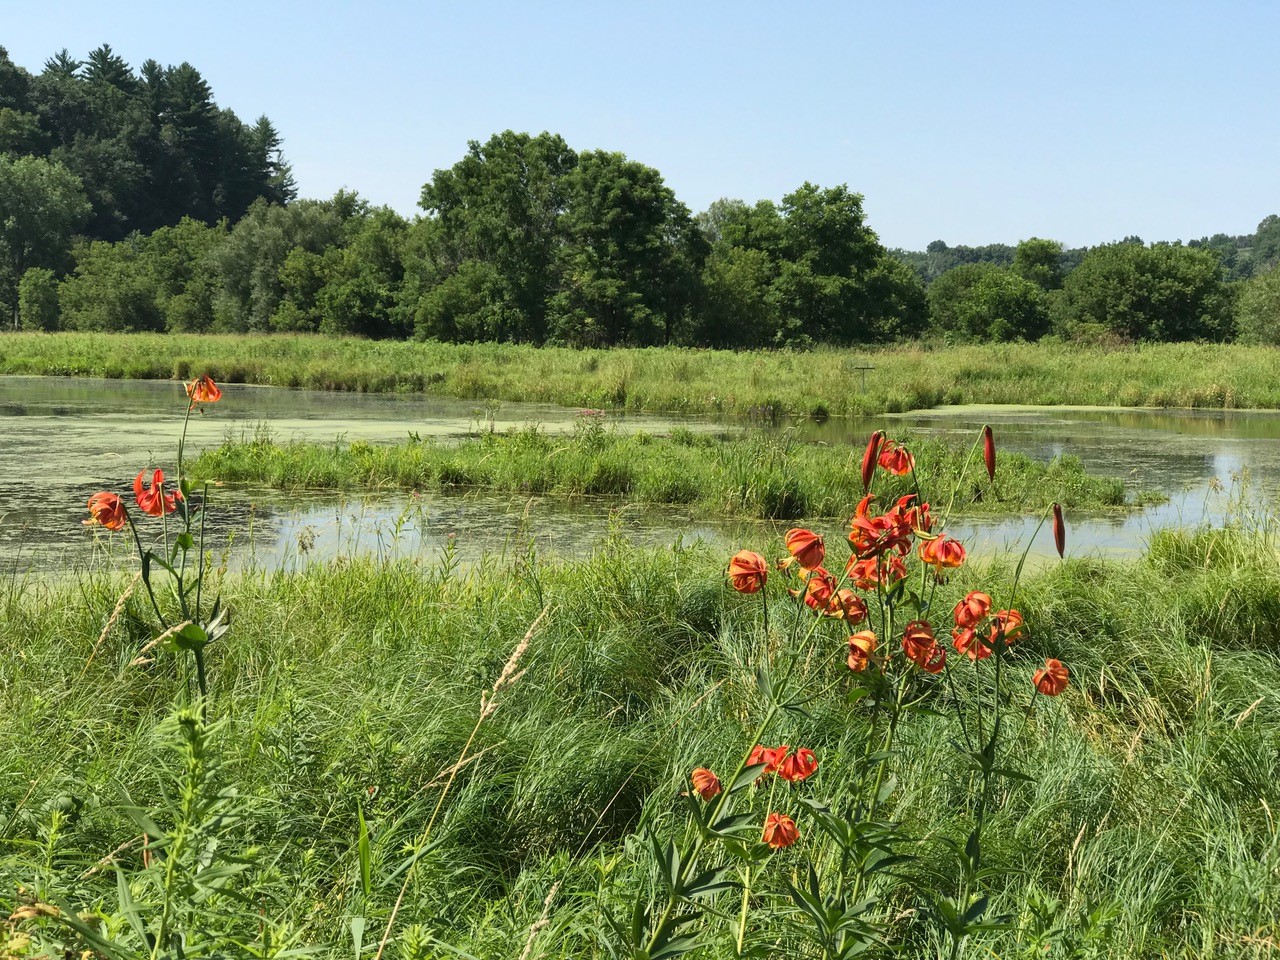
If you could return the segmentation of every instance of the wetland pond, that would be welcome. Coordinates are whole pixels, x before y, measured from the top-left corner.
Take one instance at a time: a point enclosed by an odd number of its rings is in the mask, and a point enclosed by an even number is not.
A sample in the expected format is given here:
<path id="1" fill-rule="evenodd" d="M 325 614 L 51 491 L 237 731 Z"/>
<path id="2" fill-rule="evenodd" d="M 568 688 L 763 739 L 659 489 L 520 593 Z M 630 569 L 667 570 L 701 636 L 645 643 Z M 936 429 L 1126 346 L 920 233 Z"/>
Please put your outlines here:
<path id="1" fill-rule="evenodd" d="M 1280 488 L 1280 413 L 1270 411 L 1202 411 L 960 406 L 859 420 L 785 425 L 804 440 L 860 448 L 877 426 L 894 435 L 943 435 L 969 445 L 983 423 L 992 423 L 1000 449 L 1047 460 L 1059 455 L 1078 456 L 1090 472 L 1121 478 L 1134 489 L 1158 490 L 1169 502 L 1124 514 L 1068 516 L 1071 554 L 1133 554 L 1159 526 L 1221 522 L 1234 499 L 1268 504 Z M 588 553 L 610 535 L 650 546 L 704 540 L 721 549 L 761 546 L 787 524 L 715 519 L 677 508 L 620 507 L 607 500 L 515 496 L 480 493 L 347 495 L 215 488 L 211 548 L 237 566 L 288 567 L 316 557 L 369 553 L 434 556 L 451 544 L 464 562 L 493 551 Z M 126 492 L 138 470 L 151 463 L 170 469 L 186 400 L 180 383 L 0 376 L 0 571 L 9 576 L 49 574 L 130 557 L 129 542 L 81 527 L 87 496 L 103 488 Z M 335 393 L 225 384 L 223 401 L 191 419 L 188 454 L 265 426 L 277 440 L 390 442 L 415 437 L 446 439 L 534 424 L 549 432 L 571 431 L 579 409 L 540 404 L 496 403 L 435 397 Z M 964 540 L 975 557 L 1021 548 L 1036 527 L 1036 519 L 956 518 L 948 530 Z M 702 417 L 609 415 L 614 429 L 664 433 L 676 427 L 725 435 L 769 427 Z M 1052 548 L 1045 532 L 1032 551 L 1043 554 Z"/>

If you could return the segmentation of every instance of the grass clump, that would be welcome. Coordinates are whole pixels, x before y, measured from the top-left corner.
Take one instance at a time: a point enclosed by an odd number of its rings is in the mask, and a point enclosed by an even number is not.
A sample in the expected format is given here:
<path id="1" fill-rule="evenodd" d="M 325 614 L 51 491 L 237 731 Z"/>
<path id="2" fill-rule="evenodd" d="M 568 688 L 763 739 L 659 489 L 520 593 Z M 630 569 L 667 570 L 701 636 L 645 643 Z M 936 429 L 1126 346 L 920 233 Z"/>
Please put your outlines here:
<path id="1" fill-rule="evenodd" d="M 726 770 L 759 721 L 756 670 L 790 627 L 784 583 L 766 584 L 775 625 L 763 631 L 754 601 L 724 587 L 724 558 L 695 549 L 645 551 L 606 542 L 595 555 L 571 562 L 525 556 L 461 569 L 451 561 L 338 560 L 287 573 L 237 575 L 219 585 L 236 612 L 234 630 L 209 650 L 211 724 L 198 730 L 182 703 L 195 692 L 185 659 L 169 654 L 135 665 L 147 609 L 135 594 L 104 638 L 101 629 L 127 583 L 102 572 L 60 586 L 6 582 L 0 589 L 0 882 L 7 908 L 0 920 L 0 947 L 17 957 L 96 949 L 94 936 L 149 954 L 129 918 L 155 916 L 162 887 L 151 883 L 169 865 L 190 881 L 173 904 L 170 923 L 187 931 L 186 956 L 276 956 L 298 948 L 326 958 L 373 952 L 402 893 L 385 956 L 599 957 L 602 911 L 651 879 L 636 830 L 675 838 L 691 763 Z M 1071 560 L 1028 579 L 1021 596 L 1028 634 L 1009 654 L 1017 684 L 1047 654 L 1071 665 L 1071 688 L 1012 727 L 1009 763 L 1034 779 L 1000 781 L 982 841 L 993 913 L 1011 924 L 973 939 L 962 955 L 1121 957 L 1272 957 L 1280 932 L 1280 649 L 1276 635 L 1280 574 L 1265 533 L 1217 530 L 1157 536 L 1148 555 L 1131 561 Z M 901 727 L 889 814 L 923 841 L 896 874 L 945 882 L 947 863 L 930 837 L 953 836 L 971 775 L 952 744 L 963 735 L 946 711 Z M 800 663 L 796 678 L 820 694 L 779 722 L 777 739 L 812 745 L 822 761 L 814 782 L 831 791 L 858 774 L 867 744 L 849 671 L 825 655 Z M 894 956 L 934 957 L 938 947 L 902 883 L 889 876 L 876 891 L 896 913 Z M 1009 583 L 1005 562 L 959 570 L 933 600 L 944 612 L 971 588 Z M 541 612 L 546 612 L 492 714 L 477 726 L 477 706 Z M 784 869 L 753 891 L 759 903 L 782 902 Z M 426 848 L 415 845 L 451 777 L 451 791 Z M 815 642 L 842 648 L 848 629 L 821 621 Z M 169 846 L 143 846 L 142 810 Z M 710 943 L 701 954 L 718 960 L 735 954 L 731 938 Z M 820 954 L 789 941 L 776 947 L 790 957 Z M 797 850 L 819 836 L 808 814 Z M 722 909 L 736 916 L 738 892 L 728 892 Z"/>
<path id="2" fill-rule="evenodd" d="M 145 379 L 183 379 L 202 371 L 222 382 L 365 392 L 423 392 L 473 399 L 540 402 L 631 411 L 729 414 L 769 419 L 789 415 L 839 416 L 894 412 L 960 403 L 1184 407 L 1223 409 L 1280 408 L 1280 350 L 1270 347 L 1192 344 L 1147 344 L 1121 348 L 1050 342 L 929 347 L 909 343 L 881 348 L 738 352 L 680 348 L 584 350 L 505 344 L 442 344 L 288 335 L 242 335 L 15 333 L 0 338 L 0 373 Z M 858 368 L 874 367 L 863 390 Z"/>
<path id="3" fill-rule="evenodd" d="M 293 490 L 324 489 L 359 491 L 393 488 L 426 490 L 465 487 L 562 497 L 608 495 L 638 504 L 691 505 L 712 515 L 783 520 L 844 515 L 861 496 L 861 449 L 796 443 L 784 435 L 723 439 L 681 431 L 666 437 L 579 428 L 572 437 L 552 436 L 531 428 L 504 434 L 486 434 L 454 444 L 420 441 L 400 444 L 275 442 L 267 435 L 225 441 L 219 448 L 205 451 L 191 467 L 199 479 Z M 1127 507 L 1123 481 L 1088 474 L 1075 457 L 1061 457 L 1046 464 L 1018 454 L 1001 454 L 1000 476 L 992 484 L 970 451 L 935 439 L 912 444 L 919 456 L 919 482 L 929 490 L 957 490 L 956 507 L 968 514 L 998 515 L 1041 512 L 1051 501 L 1086 511 Z M 882 497 L 895 498 L 914 489 L 908 476 L 883 490 Z"/>

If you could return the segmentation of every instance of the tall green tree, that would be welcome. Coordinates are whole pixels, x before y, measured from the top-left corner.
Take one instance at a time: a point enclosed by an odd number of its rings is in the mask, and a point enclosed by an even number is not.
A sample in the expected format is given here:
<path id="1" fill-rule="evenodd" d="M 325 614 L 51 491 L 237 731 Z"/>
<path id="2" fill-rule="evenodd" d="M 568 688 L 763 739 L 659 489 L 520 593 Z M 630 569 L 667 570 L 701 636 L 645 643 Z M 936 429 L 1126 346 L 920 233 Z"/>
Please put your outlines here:
<path id="1" fill-rule="evenodd" d="M 27 270 L 19 283 L 18 294 L 20 324 L 23 330 L 50 331 L 56 330 L 59 322 L 58 281 L 53 271 L 38 266 Z"/>
<path id="2" fill-rule="evenodd" d="M 60 268 L 66 260 L 72 236 L 89 214 L 90 209 L 79 179 L 58 163 L 32 157 L 11 157 L 0 153 L 0 294 L 10 310 L 15 328 L 19 325 L 17 286 L 26 270 L 32 267 Z"/>
<path id="3" fill-rule="evenodd" d="M 0 51 L 0 152 L 51 157 L 79 177 L 92 209 L 82 228 L 89 238 L 117 240 L 137 231 L 147 233 L 190 216 L 211 224 L 222 218 L 239 219 L 256 198 L 287 204 L 297 192 L 282 152 L 280 135 L 265 117 L 248 126 L 231 111 L 218 108 L 208 83 L 189 62 L 165 69 L 156 60 L 145 60 L 138 74 L 105 43 L 88 54 L 83 63 L 64 50 L 48 60 L 39 76 L 31 77 Z"/>
<path id="4" fill-rule="evenodd" d="M 63 325 L 66 329 L 99 332 L 162 331 L 165 326 L 156 278 L 147 271 L 140 243 L 93 241 L 80 244 L 75 252 L 76 268 L 60 285 L 58 293 Z"/>
<path id="5" fill-rule="evenodd" d="M 297 249 L 321 255 L 329 248 L 341 246 L 345 241 L 347 220 L 365 215 L 363 201 L 348 202 L 351 195 L 340 194 L 330 201 L 301 200 L 284 208 L 259 199 L 209 255 L 213 287 L 214 330 L 230 332 L 266 331 L 272 329 L 272 321 L 286 296 L 280 271 L 293 250 Z"/>
<path id="6" fill-rule="evenodd" d="M 824 189 L 807 182 L 783 199 L 781 210 L 784 224 L 780 251 L 784 264 L 774 288 L 782 310 L 806 335 L 816 341 L 847 344 L 874 342 L 890 338 L 900 322 L 889 316 L 883 297 L 887 279 L 901 281 L 901 276 L 880 265 L 887 253 L 865 221 L 862 198 L 844 185 Z M 918 314 L 906 319 L 906 326 L 916 327 L 924 317 Z"/>
<path id="7" fill-rule="evenodd" d="M 559 289 L 549 302 L 550 331 L 558 341 L 583 346 L 668 344 L 679 339 L 688 326 L 706 246 L 686 207 L 678 201 L 657 171 L 617 153 L 594 151 L 580 155 L 577 166 L 565 177 L 566 208 L 558 223 L 561 243 L 554 263 Z"/>
<path id="8" fill-rule="evenodd" d="M 1076 269 L 1064 280 L 1062 304 L 1067 316 L 1075 322 L 1101 325 L 1116 334 L 1135 340 L 1177 341 L 1201 339 L 1218 340 L 1231 336 L 1230 294 L 1219 258 L 1210 251 L 1171 244 L 1156 244 L 1150 247 L 1128 240 L 1091 249 Z"/>
<path id="9" fill-rule="evenodd" d="M 1274 267 L 1268 272 L 1256 275 L 1242 285 L 1237 302 L 1236 321 L 1240 342 L 1252 344 L 1280 345 L 1280 267 Z"/>
<path id="10" fill-rule="evenodd" d="M 498 338 L 540 343 L 547 337 L 546 305 L 555 284 L 554 261 L 560 238 L 558 221 L 566 206 L 566 175 L 575 168 L 577 157 L 561 137 L 545 132 L 536 136 L 508 131 L 493 135 L 486 143 L 470 142 L 466 156 L 448 170 L 437 170 L 422 190 L 420 204 L 431 222 L 425 251 L 434 284 L 444 281 L 470 260 L 487 262 L 500 282 L 487 285 L 487 289 L 508 299 L 496 313 L 514 325 L 493 334 Z"/>
<path id="11" fill-rule="evenodd" d="M 1064 251 L 1061 242 L 1034 237 L 1020 242 L 1015 251 L 1012 268 L 1015 274 L 1035 284 L 1045 291 L 1061 289 L 1064 276 L 1063 257 Z"/>

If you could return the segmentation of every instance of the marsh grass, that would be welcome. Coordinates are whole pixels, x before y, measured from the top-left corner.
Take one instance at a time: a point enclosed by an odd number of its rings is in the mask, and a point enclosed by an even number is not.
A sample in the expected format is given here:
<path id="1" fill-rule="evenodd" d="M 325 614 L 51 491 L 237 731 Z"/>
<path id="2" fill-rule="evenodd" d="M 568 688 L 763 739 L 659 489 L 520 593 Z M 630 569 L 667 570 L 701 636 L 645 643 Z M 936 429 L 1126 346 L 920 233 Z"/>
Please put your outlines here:
<path id="1" fill-rule="evenodd" d="M 741 352 L 669 348 L 589 350 L 498 344 L 465 345 L 295 336 L 16 333 L 0 336 L 0 373 L 104 377 L 114 379 L 186 379 L 204 371 L 220 382 L 367 392 L 425 392 L 471 399 L 541 402 L 632 411 L 718 413 L 769 418 L 793 414 L 821 416 L 898 412 L 947 404 L 971 403 L 1280 409 L 1280 350 L 1271 347 L 1187 344 L 1157 344 L 1115 348 L 1060 343 L 972 345 L 933 348 L 911 344 L 864 350 Z M 875 367 L 863 390 L 859 366 Z"/>
<path id="2" fill-rule="evenodd" d="M 690 505 L 710 515 L 781 520 L 848 515 L 861 496 L 860 448 L 798 443 L 783 434 L 724 439 L 677 430 L 669 437 L 617 432 L 587 425 L 570 436 L 550 436 L 533 427 L 502 434 L 486 434 L 454 444 L 420 441 L 400 444 L 273 442 L 268 432 L 229 440 L 203 453 L 191 468 L 199 479 L 296 491 L 314 489 L 365 491 L 392 488 L 424 490 L 471 488 L 566 497 L 610 495 L 635 504 Z M 1051 502 L 1092 510 L 1119 509 L 1127 505 L 1123 481 L 1087 474 L 1077 458 L 1062 457 L 1046 464 L 1018 454 L 1002 454 L 998 481 L 991 484 L 971 450 L 931 439 L 913 443 L 920 465 L 920 484 L 927 489 L 961 489 L 955 506 L 968 514 L 1040 513 Z M 881 496 L 892 498 L 911 491 L 910 478 L 898 478 Z"/>
<path id="3" fill-rule="evenodd" d="M 607 541 L 595 555 L 577 560 L 491 558 L 470 569 L 442 561 L 335 561 L 288 573 L 241 574 L 222 588 L 238 612 L 235 632 L 209 652 L 218 725 L 205 749 L 214 754 L 221 789 L 234 793 L 236 820 L 221 831 L 222 855 L 244 859 L 235 895 L 206 901 L 198 955 L 270 956 L 301 946 L 328 957 L 351 956 L 357 925 L 370 952 L 403 886 L 405 893 L 386 956 L 598 957 L 602 904 L 644 879 L 628 838 L 641 823 L 668 832 L 680 821 L 676 799 L 691 765 L 731 766 L 760 718 L 753 669 L 777 644 L 760 630 L 752 601 L 725 589 L 722 557 L 697 549 L 642 551 Z M 971 956 L 1070 956 L 1271 957 L 1280 943 L 1280 570 L 1267 528 L 1157 533 L 1146 556 L 1127 562 L 1075 559 L 1033 576 L 1022 594 L 1029 635 L 1013 652 L 1012 684 L 1049 654 L 1070 664 L 1073 686 L 1058 700 L 1040 702 L 1015 741 L 1010 763 L 1037 779 L 1001 787 L 983 844 L 986 861 L 1009 869 L 992 880 L 993 911 L 1015 917 L 1015 930 L 971 945 Z M 0 590 L 0 896 L 26 918 L 0 927 L 0 949 L 32 953 L 42 943 L 75 945 L 55 920 L 31 915 L 35 904 L 56 902 L 122 926 L 114 865 L 132 877 L 144 855 L 128 806 L 164 811 L 175 776 L 169 711 L 191 693 L 173 657 L 131 665 L 147 637 L 135 595 L 100 644 L 104 625 L 128 581 L 97 572 L 60 587 L 18 582 Z M 965 836 L 958 818 L 973 776 L 957 760 L 954 722 L 943 715 L 902 728 L 892 815 L 921 839 Z M 811 744 L 823 762 L 816 780 L 834 794 L 864 750 L 839 684 L 777 728 L 776 739 Z M 515 642 L 550 608 L 497 712 L 476 727 L 477 697 L 501 675 Z M 898 910 L 894 933 L 904 957 L 932 957 L 936 947 L 901 887 L 881 891 Z M 473 730 L 472 761 L 457 771 L 433 841 L 406 884 L 405 863 Z M 832 622 L 818 638 L 836 654 L 805 661 L 801 681 L 819 690 L 841 676 L 844 633 Z M 936 602 L 945 610 L 969 588 L 1011 576 L 1006 560 L 956 576 Z M 947 869 L 924 841 L 904 870 L 925 879 Z M 766 883 L 755 895 L 768 904 L 783 894 Z M 782 583 L 768 585 L 782 610 Z M 729 957 L 727 941 L 707 955 Z"/>

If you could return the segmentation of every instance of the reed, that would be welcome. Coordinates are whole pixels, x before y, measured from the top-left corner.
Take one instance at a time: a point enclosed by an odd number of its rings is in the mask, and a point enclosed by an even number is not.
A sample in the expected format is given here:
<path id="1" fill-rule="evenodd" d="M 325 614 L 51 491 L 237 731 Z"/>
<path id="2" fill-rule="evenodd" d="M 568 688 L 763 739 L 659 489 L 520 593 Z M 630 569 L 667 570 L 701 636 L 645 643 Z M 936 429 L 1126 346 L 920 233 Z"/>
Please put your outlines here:
<path id="1" fill-rule="evenodd" d="M 587 350 L 502 344 L 446 344 L 297 336 L 141 334 L 16 333 L 0 335 L 0 373 L 143 379 L 186 379 L 203 372 L 222 382 L 365 392 L 424 392 L 465 398 L 540 402 L 631 411 L 709 413 L 770 417 L 782 415 L 859 415 L 967 403 L 1180 407 L 1221 409 L 1280 408 L 1280 348 L 1186 343 L 1105 347 L 1055 342 L 951 346 L 906 344 L 881 348 L 737 352 L 679 348 Z M 864 381 L 863 366 L 875 368 Z"/>
<path id="2" fill-rule="evenodd" d="M 401 444 L 274 442 L 268 431 L 229 439 L 217 448 L 205 451 L 192 466 L 193 476 L 203 480 L 288 490 L 440 490 L 471 488 L 568 498 L 607 495 L 633 504 L 687 505 L 706 515 L 784 520 L 845 515 L 862 496 L 859 449 L 799 443 L 785 433 L 724 439 L 677 430 L 667 437 L 617 432 L 601 427 L 598 416 L 581 417 L 572 436 L 549 435 L 536 428 L 483 435 L 454 444 L 418 440 Z M 965 449 L 935 439 L 913 442 L 921 464 L 920 482 L 925 489 L 948 490 L 960 486 L 956 507 L 971 515 L 1038 513 L 1053 502 L 1088 511 L 1122 510 L 1159 498 L 1150 492 L 1127 496 L 1122 480 L 1088 474 L 1075 457 L 1061 457 L 1046 464 L 1018 454 L 1002 454 L 999 478 L 993 482 Z M 901 478 L 882 493 L 895 498 L 912 490 L 911 478 Z"/>
<path id="3" fill-rule="evenodd" d="M 102 570 L 56 586 L 4 581 L 0 598 L 0 888 L 9 907 L 0 918 L 0 950 L 20 957 L 87 949 L 59 916 L 122 938 L 129 930 L 117 876 L 134 877 L 149 853 L 138 840 L 137 810 L 155 810 L 160 832 L 181 834 L 226 875 L 206 898 L 175 902 L 173 920 L 196 917 L 191 955 L 276 955 L 294 948 L 333 958 L 371 950 L 404 889 L 387 956 L 599 957 L 600 903 L 649 879 L 626 843 L 638 826 L 668 831 L 691 762 L 729 770 L 754 728 L 754 666 L 772 646 L 749 605 L 724 586 L 723 557 L 698 549 L 639 550 L 606 540 L 594 555 L 574 560 L 516 554 L 461 568 L 450 558 L 335 561 L 285 573 L 245 572 L 222 585 L 236 612 L 235 630 L 209 651 L 213 724 L 175 751 L 171 705 L 185 678 L 175 655 L 156 649 L 152 663 L 132 665 L 152 633 L 136 592 L 105 636 L 101 624 L 128 582 Z M 1004 783 L 991 802 L 983 857 L 1008 869 L 990 879 L 992 915 L 1009 915 L 1012 925 L 974 943 L 968 955 L 1108 957 L 1271 957 L 1280 942 L 1280 571 L 1269 526 L 1157 533 L 1144 557 L 1122 562 L 1074 558 L 1027 578 L 1020 603 L 1029 632 L 1009 654 L 1019 676 L 1050 654 L 1071 664 L 1072 686 L 1048 708 L 1036 710 L 1013 743 L 1009 762 L 1035 781 Z M 952 746 L 960 731 L 942 715 L 902 728 L 892 817 L 923 837 L 948 836 L 967 776 Z M 855 774 L 865 749 L 835 663 L 824 657 L 799 665 L 795 681 L 825 692 L 778 722 L 775 739 L 811 745 L 823 760 L 816 780 L 831 788 Z M 1011 578 L 1010 559 L 964 566 L 934 601 L 945 611 L 970 588 Z M 898 956 L 933 957 L 937 946 L 901 900 Z M 451 781 L 426 853 L 406 886 L 409 853 Z M 523 670 L 518 683 L 503 683 L 498 709 L 477 725 L 478 693 Z M 918 879 L 946 869 L 925 844 L 903 869 Z M 537 633 L 508 672 L 512 645 L 545 610 Z M 761 904 L 786 895 L 766 877 L 752 891 Z M 840 648 L 846 631 L 825 622 L 817 636 Z M 147 886 L 126 883 L 138 912 L 147 909 Z M 181 806 L 174 782 L 211 800 Z M 788 609 L 782 581 L 769 582 L 775 610 Z M 731 957 L 729 941 L 708 948 L 707 957 Z"/>

